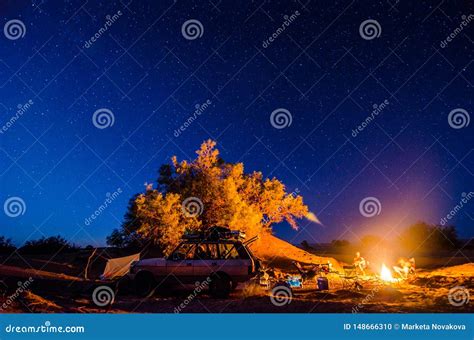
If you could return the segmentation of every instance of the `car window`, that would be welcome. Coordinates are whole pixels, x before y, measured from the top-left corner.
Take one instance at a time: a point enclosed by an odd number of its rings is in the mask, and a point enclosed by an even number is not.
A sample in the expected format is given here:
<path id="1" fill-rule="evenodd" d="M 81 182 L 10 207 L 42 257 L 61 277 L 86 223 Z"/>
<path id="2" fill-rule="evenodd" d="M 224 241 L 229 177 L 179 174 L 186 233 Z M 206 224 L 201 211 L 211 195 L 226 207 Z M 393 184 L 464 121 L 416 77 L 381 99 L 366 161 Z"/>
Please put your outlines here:
<path id="1" fill-rule="evenodd" d="M 218 246 L 218 245 L 214 243 L 211 243 L 207 245 L 208 247 L 208 255 L 210 259 L 219 259 Z"/>
<path id="2" fill-rule="evenodd" d="M 217 244 L 211 243 L 202 243 L 197 245 L 196 251 L 195 258 L 200 260 L 205 259 L 217 259 L 219 258 Z"/>
<path id="3" fill-rule="evenodd" d="M 219 244 L 219 248 L 220 256 L 221 259 L 237 259 L 239 258 L 239 254 L 234 245 L 232 244 L 227 244 L 223 243 L 225 244 Z"/>
<path id="4" fill-rule="evenodd" d="M 185 260 L 193 259 L 194 255 L 194 247 L 195 245 L 191 243 L 183 243 L 176 249 L 172 256 L 172 258 L 177 259 L 182 259 L 180 260 L 187 259 Z"/>
<path id="5" fill-rule="evenodd" d="M 204 259 L 208 259 L 208 253 L 207 244 L 205 244 L 201 243 L 196 246 L 195 259 L 201 260 Z"/>

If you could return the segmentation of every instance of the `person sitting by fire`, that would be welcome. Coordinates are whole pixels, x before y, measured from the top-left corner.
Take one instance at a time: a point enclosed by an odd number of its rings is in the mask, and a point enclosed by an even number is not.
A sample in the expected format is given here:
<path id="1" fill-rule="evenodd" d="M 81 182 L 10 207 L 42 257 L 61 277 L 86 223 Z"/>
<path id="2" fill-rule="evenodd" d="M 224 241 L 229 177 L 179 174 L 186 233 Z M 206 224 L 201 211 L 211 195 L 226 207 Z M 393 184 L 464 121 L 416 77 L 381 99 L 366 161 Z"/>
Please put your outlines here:
<path id="1" fill-rule="evenodd" d="M 415 274 L 416 267 L 415 260 L 413 257 L 409 259 L 401 257 L 397 262 L 397 266 L 393 266 L 393 269 L 400 277 L 405 279 L 409 277 L 409 275 L 414 274 Z"/>
<path id="2" fill-rule="evenodd" d="M 361 252 L 356 252 L 356 255 L 354 259 L 353 264 L 359 272 L 363 275 L 365 275 L 365 269 L 367 269 L 369 262 L 362 257 L 360 253 Z"/>

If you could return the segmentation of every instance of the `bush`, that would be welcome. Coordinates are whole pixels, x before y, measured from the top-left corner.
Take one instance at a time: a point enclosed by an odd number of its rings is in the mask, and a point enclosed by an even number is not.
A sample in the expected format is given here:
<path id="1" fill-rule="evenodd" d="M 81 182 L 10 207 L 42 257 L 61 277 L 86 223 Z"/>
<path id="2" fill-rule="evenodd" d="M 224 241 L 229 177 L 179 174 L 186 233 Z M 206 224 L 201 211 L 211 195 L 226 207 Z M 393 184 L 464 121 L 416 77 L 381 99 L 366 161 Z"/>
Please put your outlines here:
<path id="1" fill-rule="evenodd" d="M 331 242 L 331 246 L 337 248 L 345 248 L 350 246 L 350 242 L 348 240 L 344 240 L 345 239 L 341 240 L 332 240 Z"/>
<path id="2" fill-rule="evenodd" d="M 301 243 L 301 245 L 302 249 L 308 251 L 308 250 L 312 250 L 314 248 L 310 246 L 307 240 L 303 240 Z"/>
<path id="3" fill-rule="evenodd" d="M 77 249 L 63 238 L 59 235 L 46 238 L 44 237 L 37 240 L 27 241 L 19 250 L 20 253 L 27 254 L 52 254 L 69 252 Z"/>
<path id="4" fill-rule="evenodd" d="M 456 249 L 460 244 L 455 227 L 451 226 L 444 227 L 435 225 L 430 225 L 423 222 L 418 222 L 405 230 L 400 237 L 400 245 L 409 252 L 438 252 L 442 250 L 449 250 Z"/>
<path id="5" fill-rule="evenodd" d="M 10 239 L 5 238 L 4 236 L 0 236 L 0 254 L 9 254 L 16 250 L 16 247 L 12 244 Z"/>

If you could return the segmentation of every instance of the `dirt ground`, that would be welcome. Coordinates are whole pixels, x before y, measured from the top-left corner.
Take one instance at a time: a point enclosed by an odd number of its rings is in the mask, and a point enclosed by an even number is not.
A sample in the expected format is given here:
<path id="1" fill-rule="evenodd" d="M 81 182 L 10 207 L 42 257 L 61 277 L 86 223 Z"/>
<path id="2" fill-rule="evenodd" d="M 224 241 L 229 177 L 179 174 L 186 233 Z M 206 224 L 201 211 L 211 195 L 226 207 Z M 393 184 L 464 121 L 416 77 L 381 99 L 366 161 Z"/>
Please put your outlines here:
<path id="1" fill-rule="evenodd" d="M 4 313 L 61 312 L 72 313 L 176 313 L 354 313 L 392 312 L 397 313 L 447 312 L 460 313 L 474 312 L 474 304 L 469 302 L 469 294 L 474 297 L 474 263 L 431 269 L 418 269 L 416 276 L 408 280 L 387 283 L 370 276 L 359 279 L 360 289 L 356 289 L 351 280 L 346 280 L 335 274 L 328 274 L 330 291 L 317 291 L 315 282 L 307 283 L 304 289 L 293 289 L 291 299 L 286 299 L 278 306 L 272 303 L 270 291 L 262 288 L 255 282 L 240 285 L 227 300 L 211 298 L 205 291 L 193 297 L 194 286 L 185 286 L 173 290 L 161 291 L 149 298 L 139 298 L 131 290 L 132 283 L 123 281 L 120 290 L 112 285 L 115 297 L 113 304 L 105 307 L 98 307 L 93 303 L 92 293 L 101 283 L 83 279 L 79 268 L 74 268 L 72 259 L 61 258 L 45 267 L 42 258 L 28 259 L 21 267 L 18 259 L 9 261 L 9 265 L 0 265 L 0 311 Z M 452 305 L 448 299 L 449 291 L 454 288 L 462 291 Z M 30 276 L 32 282 L 24 287 Z M 32 264 L 37 264 L 37 268 L 32 268 Z M 22 287 L 26 288 L 19 292 Z"/>
<path id="2" fill-rule="evenodd" d="M 119 286 L 109 283 L 114 299 L 111 305 L 99 307 L 93 302 L 93 293 L 96 288 L 105 284 L 95 280 L 104 269 L 107 258 L 128 255 L 113 249 L 99 250 L 91 262 L 86 281 L 84 269 L 92 250 L 84 249 L 74 253 L 57 255 L 52 258 L 48 255 L 22 256 L 18 254 L 0 259 L 0 312 L 19 313 L 50 312 L 83 313 L 242 313 L 358 313 L 388 312 L 401 313 L 444 312 L 462 313 L 474 312 L 474 303 L 469 301 L 470 297 L 474 298 L 474 257 L 447 255 L 443 257 L 425 256 L 419 259 L 416 275 L 407 280 L 388 282 L 381 281 L 376 275 L 370 275 L 357 279 L 358 289 L 354 286 L 354 281 L 337 274 L 328 274 L 329 291 L 318 291 L 314 281 L 306 282 L 304 289 L 296 288 L 291 291 L 292 297 L 272 303 L 271 290 L 264 289 L 255 281 L 239 285 L 227 300 L 211 298 L 205 290 L 196 296 L 195 286 L 185 286 L 174 289 L 161 289 L 153 296 L 146 298 L 137 297 L 133 290 L 133 283 L 122 280 Z M 342 262 L 349 262 L 352 254 L 342 254 L 332 250 L 324 251 L 317 250 L 312 254 L 270 235 L 265 239 L 252 245 L 252 251 L 269 266 L 282 272 L 296 274 L 296 269 L 291 261 L 297 261 L 306 265 L 331 263 L 333 270 L 343 273 Z"/>

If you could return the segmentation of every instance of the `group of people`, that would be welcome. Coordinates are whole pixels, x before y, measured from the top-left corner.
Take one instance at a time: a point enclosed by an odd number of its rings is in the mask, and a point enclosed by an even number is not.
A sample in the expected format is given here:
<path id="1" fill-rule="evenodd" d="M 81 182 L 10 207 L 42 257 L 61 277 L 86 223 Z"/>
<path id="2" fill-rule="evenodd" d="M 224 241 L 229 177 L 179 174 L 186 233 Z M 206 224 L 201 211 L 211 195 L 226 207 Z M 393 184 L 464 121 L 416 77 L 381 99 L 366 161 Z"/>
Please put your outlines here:
<path id="1" fill-rule="evenodd" d="M 397 261 L 397 265 L 393 266 L 393 270 L 402 278 L 408 278 L 408 276 L 415 273 L 416 268 L 415 259 L 412 257 L 408 259 L 406 258 L 401 258 Z"/>
<path id="2" fill-rule="evenodd" d="M 394 272 L 401 278 L 407 279 L 410 275 L 415 273 L 416 267 L 415 259 L 413 257 L 409 258 L 405 258 L 401 257 L 397 262 L 397 264 L 392 267 Z M 366 271 L 369 266 L 369 262 L 365 258 L 361 256 L 360 252 L 356 252 L 353 262 L 354 266 L 361 275 L 366 275 Z"/>

